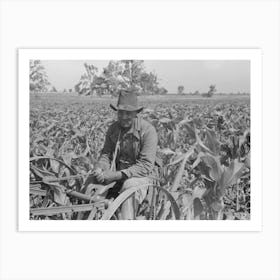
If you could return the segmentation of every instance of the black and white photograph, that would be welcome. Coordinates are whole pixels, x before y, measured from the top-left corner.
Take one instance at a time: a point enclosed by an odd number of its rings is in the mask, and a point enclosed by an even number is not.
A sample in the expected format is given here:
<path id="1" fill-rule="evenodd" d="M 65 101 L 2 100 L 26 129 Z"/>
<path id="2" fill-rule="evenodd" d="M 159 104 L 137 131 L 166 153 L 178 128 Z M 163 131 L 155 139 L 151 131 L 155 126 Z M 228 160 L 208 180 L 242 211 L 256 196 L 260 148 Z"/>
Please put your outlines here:
<path id="1" fill-rule="evenodd" d="M 0 279 L 11 280 L 94 280 L 140 280 L 144 279 L 165 280 L 234 280 L 279 280 L 280 192 L 279 184 L 280 100 L 279 89 L 280 51 L 280 2 L 276 0 L 226 0 L 134 1 L 42 0 L 0 0 L 0 151 Z"/>
<path id="2" fill-rule="evenodd" d="M 183 220 L 187 221 L 224 220 L 251 220 L 251 59 L 141 59 L 71 60 L 29 59 L 29 68 L 29 214 L 29 220 Z"/>

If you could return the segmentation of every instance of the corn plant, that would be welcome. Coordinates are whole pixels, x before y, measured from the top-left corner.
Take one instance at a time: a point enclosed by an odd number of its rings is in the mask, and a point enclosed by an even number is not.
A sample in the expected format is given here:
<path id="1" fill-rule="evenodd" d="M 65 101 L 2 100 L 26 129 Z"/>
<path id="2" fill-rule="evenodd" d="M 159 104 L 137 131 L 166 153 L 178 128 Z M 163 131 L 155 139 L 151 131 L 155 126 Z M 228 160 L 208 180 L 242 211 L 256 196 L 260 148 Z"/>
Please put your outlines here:
<path id="1" fill-rule="evenodd" d="M 218 101 L 211 99 L 197 101 L 177 102 L 157 98 L 157 100 L 142 103 L 146 109 L 140 115 L 150 121 L 156 128 L 159 140 L 158 155 L 162 158 L 163 164 L 160 175 L 157 179 L 160 187 L 169 193 L 175 201 L 168 199 L 168 195 L 158 192 L 148 197 L 139 208 L 139 217 L 147 219 L 153 218 L 157 219 L 172 218 L 172 208 L 174 215 L 175 203 L 179 206 L 179 215 L 181 219 L 223 219 L 231 213 L 233 218 L 250 219 L 250 111 L 249 102 L 242 100 L 229 102 L 224 100 Z M 111 101 L 74 99 L 67 102 L 47 98 L 43 100 L 32 99 L 30 109 L 30 206 L 32 218 L 49 219 L 102 219 L 105 212 L 109 209 L 112 202 L 104 197 L 105 190 L 94 185 L 88 186 L 88 182 L 103 145 L 107 129 L 114 118 L 113 112 L 108 108 Z M 126 199 L 124 194 L 121 199 Z M 116 201 L 113 206 L 117 205 Z"/>

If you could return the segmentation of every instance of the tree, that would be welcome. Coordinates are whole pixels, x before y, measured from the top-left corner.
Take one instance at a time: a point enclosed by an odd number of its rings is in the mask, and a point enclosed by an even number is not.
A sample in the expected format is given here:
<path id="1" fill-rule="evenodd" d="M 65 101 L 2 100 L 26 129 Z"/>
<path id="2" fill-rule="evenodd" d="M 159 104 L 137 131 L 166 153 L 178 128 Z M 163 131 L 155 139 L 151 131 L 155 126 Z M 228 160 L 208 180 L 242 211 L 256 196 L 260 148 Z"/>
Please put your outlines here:
<path id="1" fill-rule="evenodd" d="M 217 90 L 216 91 L 216 86 L 214 85 L 210 85 L 209 87 L 209 91 L 207 93 L 208 97 L 212 97 Z"/>
<path id="2" fill-rule="evenodd" d="M 185 86 L 182 85 L 178 86 L 177 90 L 178 94 L 183 94 L 184 92 L 184 87 Z"/>
<path id="3" fill-rule="evenodd" d="M 121 60 L 121 64 L 123 64 L 124 68 L 124 70 L 122 74 L 123 79 L 127 88 L 140 89 L 140 87 L 142 75 L 144 71 L 143 60 Z"/>
<path id="4" fill-rule="evenodd" d="M 75 89 L 78 94 L 83 95 L 90 95 L 91 91 L 91 87 L 90 80 L 86 74 L 85 74 L 83 75 L 82 75 L 78 84 L 76 86 L 75 84 Z"/>
<path id="5" fill-rule="evenodd" d="M 158 89 L 157 94 L 162 95 L 166 95 L 168 92 L 168 90 L 163 87 L 162 87 Z"/>
<path id="6" fill-rule="evenodd" d="M 213 95 L 217 90 L 216 89 L 216 85 L 211 85 L 210 84 L 208 93 L 209 97 L 212 97 Z"/>
<path id="7" fill-rule="evenodd" d="M 57 90 L 54 86 L 53 86 L 51 90 L 51 92 L 55 92 L 56 94 Z"/>
<path id="8" fill-rule="evenodd" d="M 89 65 L 85 63 L 86 73 L 82 75 L 80 81 L 75 87 L 75 91 L 82 95 L 100 95 L 109 94 L 113 96 L 117 96 L 121 90 L 134 90 L 138 95 L 143 94 L 159 94 L 158 81 L 157 75 L 153 72 L 147 73 L 144 68 L 143 60 L 121 60 L 117 61 L 109 61 L 108 67 L 105 67 L 99 76 L 97 68 L 92 65 Z"/>
<path id="9" fill-rule="evenodd" d="M 75 91 L 79 93 L 81 95 L 93 95 L 95 94 L 96 82 L 99 77 L 98 76 L 98 68 L 93 65 L 90 65 L 86 63 L 84 63 L 84 66 L 86 71 L 87 72 L 82 75 L 78 84 L 76 85 L 75 86 Z"/>
<path id="10" fill-rule="evenodd" d="M 102 77 L 96 77 L 92 85 L 92 89 L 94 94 L 99 96 L 108 94 L 109 92 L 109 84 L 108 84 L 106 79 L 105 78 L 101 76 Z"/>
<path id="11" fill-rule="evenodd" d="M 140 94 L 142 90 L 141 83 L 142 76 L 144 72 L 143 60 L 121 60 L 119 61 L 110 61 L 107 67 L 103 68 L 103 76 L 105 79 L 108 86 L 109 93 L 114 96 L 117 96 L 120 91 L 123 90 L 132 89 L 138 93 L 136 94 Z"/>
<path id="12" fill-rule="evenodd" d="M 202 96 L 205 97 L 212 97 L 217 90 L 216 89 L 216 85 L 210 85 L 209 87 L 209 91 L 207 93 L 203 93 Z"/>
<path id="13" fill-rule="evenodd" d="M 158 82 L 157 75 L 154 73 L 152 72 L 148 73 L 144 72 L 141 74 L 140 81 L 140 85 L 142 94 L 145 95 L 152 94 L 150 95 L 159 94 Z"/>
<path id="14" fill-rule="evenodd" d="M 33 93 L 45 92 L 48 91 L 48 87 L 50 86 L 50 82 L 48 81 L 48 77 L 46 73 L 45 69 L 40 60 L 30 60 L 30 65 L 29 82 L 30 92 Z"/>

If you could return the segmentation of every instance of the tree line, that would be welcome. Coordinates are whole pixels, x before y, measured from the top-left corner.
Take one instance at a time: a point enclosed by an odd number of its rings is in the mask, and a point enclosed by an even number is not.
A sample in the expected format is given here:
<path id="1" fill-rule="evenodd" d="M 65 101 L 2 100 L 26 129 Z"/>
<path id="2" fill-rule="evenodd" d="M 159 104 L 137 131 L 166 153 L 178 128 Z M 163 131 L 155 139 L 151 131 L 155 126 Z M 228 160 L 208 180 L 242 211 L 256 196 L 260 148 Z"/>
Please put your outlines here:
<path id="1" fill-rule="evenodd" d="M 146 72 L 144 65 L 144 60 L 121 60 L 115 61 L 111 60 L 105 68 L 104 67 L 100 74 L 96 66 L 90 64 L 84 63 L 85 71 L 81 76 L 80 79 L 74 87 L 74 90 L 70 89 L 64 89 L 63 92 L 74 92 L 84 96 L 101 96 L 106 95 L 117 96 L 121 90 L 131 89 L 137 92 L 138 95 L 164 95 L 169 92 L 163 87 L 160 88 L 158 78 L 155 72 Z M 40 60 L 30 60 L 30 71 L 29 75 L 30 81 L 30 92 L 32 93 L 57 92 L 57 89 L 48 81 L 48 76 L 42 63 Z M 212 97 L 216 91 L 216 85 L 210 85 L 208 92 L 200 94 L 198 90 L 190 95 L 201 95 L 204 97 Z M 185 94 L 183 85 L 179 85 L 177 89 L 177 94 L 181 95 Z"/>
<path id="2" fill-rule="evenodd" d="M 147 72 L 144 67 L 144 60 L 121 60 L 119 61 L 109 61 L 108 65 L 99 73 L 98 68 L 92 65 L 86 63 L 84 64 L 85 72 L 74 87 L 74 91 L 81 95 L 89 96 L 92 95 L 100 96 L 105 95 L 109 95 L 116 96 L 122 90 L 132 89 L 140 95 L 161 95 L 169 93 L 164 87 L 160 87 L 157 75 L 153 72 Z M 40 60 L 30 60 L 30 93 L 54 91 L 57 92 L 56 88 L 49 83 L 46 71 Z"/>

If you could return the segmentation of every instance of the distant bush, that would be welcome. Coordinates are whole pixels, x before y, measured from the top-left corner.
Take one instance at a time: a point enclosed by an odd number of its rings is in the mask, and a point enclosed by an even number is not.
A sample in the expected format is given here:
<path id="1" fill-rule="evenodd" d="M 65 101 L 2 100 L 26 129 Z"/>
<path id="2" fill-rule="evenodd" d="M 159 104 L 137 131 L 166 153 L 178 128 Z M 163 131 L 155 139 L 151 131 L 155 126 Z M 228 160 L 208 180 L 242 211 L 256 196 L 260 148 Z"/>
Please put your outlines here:
<path id="1" fill-rule="evenodd" d="M 208 98 L 212 97 L 217 90 L 216 89 L 216 85 L 210 85 L 209 87 L 209 91 L 206 93 L 202 93 L 203 98 L 204 97 L 208 97 Z"/>

